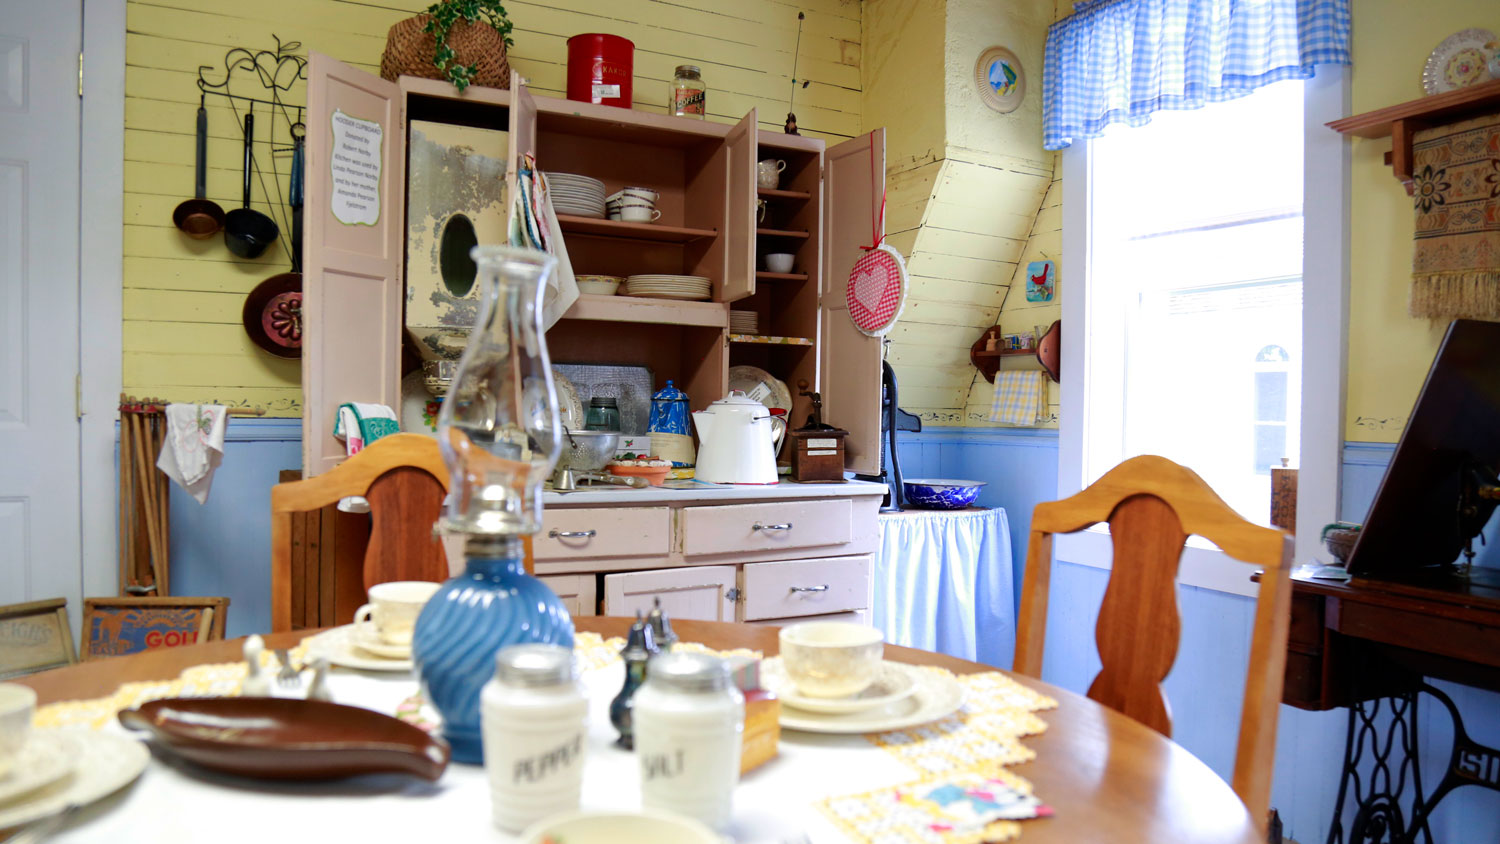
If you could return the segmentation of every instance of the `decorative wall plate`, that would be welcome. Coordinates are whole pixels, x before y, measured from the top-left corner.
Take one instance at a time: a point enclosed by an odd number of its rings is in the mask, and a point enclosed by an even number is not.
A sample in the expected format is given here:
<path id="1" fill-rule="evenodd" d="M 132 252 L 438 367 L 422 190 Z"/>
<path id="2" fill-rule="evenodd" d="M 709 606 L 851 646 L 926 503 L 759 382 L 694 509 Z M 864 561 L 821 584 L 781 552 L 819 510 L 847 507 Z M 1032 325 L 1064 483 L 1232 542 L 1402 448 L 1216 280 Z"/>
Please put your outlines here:
<path id="1" fill-rule="evenodd" d="M 1000 113 L 1009 113 L 1019 107 L 1025 95 L 1025 75 L 1018 57 L 1007 48 L 995 46 L 982 51 L 976 63 L 974 74 L 975 83 L 981 99 L 986 105 Z"/>
<path id="2" fill-rule="evenodd" d="M 1487 80 L 1489 76 L 1487 65 L 1490 55 L 1486 45 L 1497 40 L 1495 33 L 1486 29 L 1470 28 L 1455 33 L 1444 40 L 1432 51 L 1424 67 L 1423 88 L 1428 95 L 1436 94 L 1454 90 Z"/>

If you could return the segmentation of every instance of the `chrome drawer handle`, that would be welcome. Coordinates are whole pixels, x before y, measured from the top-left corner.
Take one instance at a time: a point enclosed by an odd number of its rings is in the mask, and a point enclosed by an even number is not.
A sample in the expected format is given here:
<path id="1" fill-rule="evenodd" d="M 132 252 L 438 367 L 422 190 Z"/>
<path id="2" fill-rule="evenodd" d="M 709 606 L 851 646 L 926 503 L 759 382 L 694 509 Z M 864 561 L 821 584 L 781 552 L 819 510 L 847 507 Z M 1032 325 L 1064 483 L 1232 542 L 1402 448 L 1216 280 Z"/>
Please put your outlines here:
<path id="1" fill-rule="evenodd" d="M 752 527 L 752 531 L 784 531 L 791 530 L 794 524 L 790 523 L 770 524 L 768 525 L 757 522 Z"/>
<path id="2" fill-rule="evenodd" d="M 592 529 L 581 531 L 562 531 L 555 529 L 551 529 L 548 534 L 548 538 L 587 538 L 596 536 L 596 530 Z"/>
<path id="3" fill-rule="evenodd" d="M 824 585 L 809 587 L 804 587 L 794 586 L 790 587 L 790 591 L 794 593 L 802 592 L 803 593 L 817 593 L 829 591 L 830 586 L 826 584 Z"/>

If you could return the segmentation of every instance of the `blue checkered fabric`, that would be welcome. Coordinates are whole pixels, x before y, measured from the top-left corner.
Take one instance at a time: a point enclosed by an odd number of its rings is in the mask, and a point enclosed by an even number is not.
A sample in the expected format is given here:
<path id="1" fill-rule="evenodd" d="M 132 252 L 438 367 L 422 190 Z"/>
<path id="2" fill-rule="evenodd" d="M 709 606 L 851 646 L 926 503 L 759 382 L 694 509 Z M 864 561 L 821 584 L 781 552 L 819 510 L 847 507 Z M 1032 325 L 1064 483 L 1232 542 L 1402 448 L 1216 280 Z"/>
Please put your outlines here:
<path id="1" fill-rule="evenodd" d="M 1050 27 L 1046 44 L 1043 82 L 1044 148 L 1060 150 L 1075 141 L 1099 136 L 1110 123 L 1143 126 L 1157 110 L 1192 110 L 1213 102 L 1237 98 L 1278 80 L 1312 78 L 1316 64 L 1350 64 L 1350 0 L 1097 0 L 1076 3 L 1075 13 Z"/>

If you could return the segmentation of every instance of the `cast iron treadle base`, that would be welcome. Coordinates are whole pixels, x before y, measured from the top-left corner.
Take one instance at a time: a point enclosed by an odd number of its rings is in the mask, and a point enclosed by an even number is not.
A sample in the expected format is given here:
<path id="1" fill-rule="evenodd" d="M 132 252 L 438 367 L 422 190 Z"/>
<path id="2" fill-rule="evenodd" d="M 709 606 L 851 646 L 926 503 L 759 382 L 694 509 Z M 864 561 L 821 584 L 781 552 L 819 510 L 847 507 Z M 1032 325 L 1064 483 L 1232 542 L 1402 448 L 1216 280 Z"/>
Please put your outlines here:
<path id="1" fill-rule="evenodd" d="M 1417 689 L 1400 695 L 1359 702 L 1350 706 L 1343 773 L 1327 840 L 1330 844 L 1433 844 L 1428 821 L 1438 803 L 1451 791 L 1462 785 L 1478 785 L 1500 792 L 1500 751 L 1474 742 L 1465 731 L 1459 711 L 1450 697 L 1440 690 L 1423 682 Z M 1418 696 L 1423 693 L 1433 696 L 1446 708 L 1453 722 L 1453 747 L 1445 775 L 1429 796 L 1423 799 L 1418 762 Z M 1346 797 L 1352 799 L 1354 811 L 1346 840 L 1343 822 Z M 1361 774 L 1368 753 L 1369 771 Z"/>

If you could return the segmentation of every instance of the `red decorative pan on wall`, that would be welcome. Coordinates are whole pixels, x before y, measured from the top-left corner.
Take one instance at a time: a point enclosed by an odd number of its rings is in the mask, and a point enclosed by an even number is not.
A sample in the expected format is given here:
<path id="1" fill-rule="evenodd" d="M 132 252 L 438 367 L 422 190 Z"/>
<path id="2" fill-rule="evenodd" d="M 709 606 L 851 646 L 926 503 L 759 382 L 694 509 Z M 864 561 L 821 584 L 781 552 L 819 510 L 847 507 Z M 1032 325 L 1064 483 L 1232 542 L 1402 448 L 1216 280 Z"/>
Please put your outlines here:
<path id="1" fill-rule="evenodd" d="M 263 350 L 277 357 L 292 359 L 301 357 L 302 335 L 302 277 L 300 273 L 282 273 L 265 280 L 255 287 L 247 297 L 242 312 L 242 322 L 251 340 Z"/>

